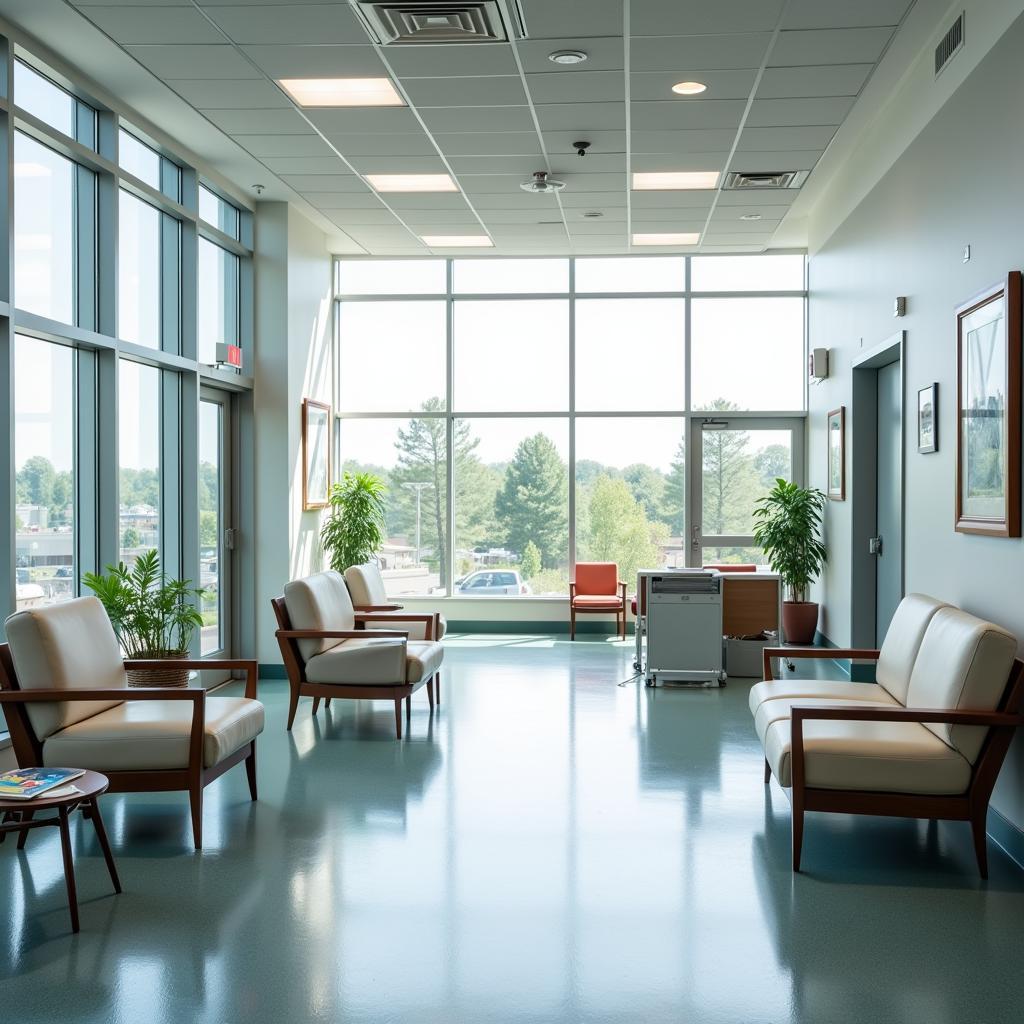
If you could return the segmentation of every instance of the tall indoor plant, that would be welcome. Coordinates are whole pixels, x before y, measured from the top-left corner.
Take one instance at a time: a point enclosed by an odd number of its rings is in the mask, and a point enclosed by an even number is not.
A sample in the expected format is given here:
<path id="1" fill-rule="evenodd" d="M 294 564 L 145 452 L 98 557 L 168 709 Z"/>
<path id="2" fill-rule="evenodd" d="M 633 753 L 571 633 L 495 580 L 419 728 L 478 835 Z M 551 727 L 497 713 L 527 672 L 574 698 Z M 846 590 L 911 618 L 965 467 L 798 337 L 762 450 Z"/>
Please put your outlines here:
<path id="1" fill-rule="evenodd" d="M 157 551 L 150 550 L 138 556 L 131 568 L 121 561 L 116 567 L 108 565 L 106 574 L 84 573 L 82 581 L 103 604 L 127 659 L 161 660 L 187 658 L 195 630 L 203 625 L 201 613 L 188 599 L 203 597 L 204 590 L 191 587 L 191 580 L 169 580 L 161 569 Z M 170 668 L 128 670 L 129 684 L 133 686 L 186 686 L 188 679 L 188 669 Z"/>
<path id="2" fill-rule="evenodd" d="M 321 540 L 331 566 L 336 571 L 343 572 L 351 566 L 366 563 L 375 556 L 385 536 L 385 513 L 384 496 L 386 488 L 382 480 L 374 474 L 367 472 L 345 472 L 341 480 L 332 487 L 329 498 L 329 514 L 325 520 L 321 532 Z"/>
<path id="3" fill-rule="evenodd" d="M 813 643 L 818 619 L 818 603 L 806 600 L 808 588 L 820 575 L 827 558 L 827 552 L 820 539 L 822 516 L 826 497 L 819 489 L 801 487 L 778 477 L 774 487 L 768 495 L 758 501 L 754 514 L 755 521 L 754 540 L 764 551 L 773 570 L 778 573 L 789 592 L 789 599 L 783 602 L 783 628 L 787 642 L 804 644 Z"/>

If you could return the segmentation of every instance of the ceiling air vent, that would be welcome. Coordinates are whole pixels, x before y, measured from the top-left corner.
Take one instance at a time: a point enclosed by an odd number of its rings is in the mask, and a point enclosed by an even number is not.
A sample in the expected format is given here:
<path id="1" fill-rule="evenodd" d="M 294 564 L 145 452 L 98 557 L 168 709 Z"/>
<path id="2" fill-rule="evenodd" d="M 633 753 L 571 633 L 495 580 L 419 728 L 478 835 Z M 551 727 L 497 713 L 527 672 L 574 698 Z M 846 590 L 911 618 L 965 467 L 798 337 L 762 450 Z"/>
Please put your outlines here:
<path id="1" fill-rule="evenodd" d="M 964 14 L 962 11 L 935 49 L 935 75 L 938 76 L 955 54 L 961 50 L 964 44 Z"/>
<path id="2" fill-rule="evenodd" d="M 760 172 L 733 172 L 727 174 L 723 188 L 727 190 L 768 189 L 782 189 L 799 188 L 806 179 L 808 171 Z"/>
<path id="3" fill-rule="evenodd" d="M 360 0 L 355 0 L 353 7 L 372 36 L 382 45 L 417 44 L 450 44 L 503 42 L 515 37 L 523 37 L 525 32 L 518 0 L 509 5 L 513 26 L 506 25 L 499 4 L 492 0 Z"/>

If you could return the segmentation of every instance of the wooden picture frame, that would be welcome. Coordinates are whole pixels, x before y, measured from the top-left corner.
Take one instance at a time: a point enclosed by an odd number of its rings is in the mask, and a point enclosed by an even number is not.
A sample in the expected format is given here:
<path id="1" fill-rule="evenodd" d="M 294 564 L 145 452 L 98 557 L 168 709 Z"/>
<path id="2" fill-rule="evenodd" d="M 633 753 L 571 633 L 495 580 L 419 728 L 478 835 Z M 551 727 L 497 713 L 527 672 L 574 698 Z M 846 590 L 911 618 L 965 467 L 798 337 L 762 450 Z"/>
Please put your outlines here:
<path id="1" fill-rule="evenodd" d="M 917 411 L 917 451 L 922 454 L 936 453 L 938 449 L 938 383 L 933 383 L 918 390 Z"/>
<path id="2" fill-rule="evenodd" d="M 837 501 L 845 501 L 845 406 L 841 406 L 827 414 L 827 434 L 826 441 L 827 463 L 827 498 Z"/>
<path id="3" fill-rule="evenodd" d="M 328 507 L 331 482 L 331 446 L 332 410 L 329 404 L 306 398 L 302 404 L 302 458 L 303 510 L 315 510 Z"/>
<path id="4" fill-rule="evenodd" d="M 1021 348 L 1022 344 L 1021 291 L 1021 272 L 1012 270 L 1005 280 L 974 296 L 956 309 L 957 353 L 957 426 L 955 528 L 957 532 L 997 537 L 1021 537 Z"/>

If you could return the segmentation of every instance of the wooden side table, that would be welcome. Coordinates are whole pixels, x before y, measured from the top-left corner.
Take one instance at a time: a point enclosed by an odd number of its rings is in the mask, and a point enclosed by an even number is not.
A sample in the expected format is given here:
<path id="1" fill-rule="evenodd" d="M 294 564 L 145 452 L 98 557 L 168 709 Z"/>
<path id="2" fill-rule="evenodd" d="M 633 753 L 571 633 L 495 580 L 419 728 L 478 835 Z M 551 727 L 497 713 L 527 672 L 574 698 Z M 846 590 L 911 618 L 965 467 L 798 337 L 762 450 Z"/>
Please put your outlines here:
<path id="1" fill-rule="evenodd" d="M 46 795 L 30 800 L 0 800 L 0 843 L 8 833 L 18 832 L 17 850 L 23 850 L 29 833 L 32 828 L 57 826 L 60 831 L 65 877 L 73 932 L 79 932 L 78 904 L 69 828 L 69 817 L 74 810 L 82 808 L 91 819 L 116 893 L 121 893 L 121 886 L 99 809 L 98 798 L 107 790 L 109 782 L 106 776 L 91 770 L 68 783 L 82 792 L 63 797 L 50 797 Z M 38 819 L 34 817 L 39 811 L 56 810 L 57 816 Z"/>

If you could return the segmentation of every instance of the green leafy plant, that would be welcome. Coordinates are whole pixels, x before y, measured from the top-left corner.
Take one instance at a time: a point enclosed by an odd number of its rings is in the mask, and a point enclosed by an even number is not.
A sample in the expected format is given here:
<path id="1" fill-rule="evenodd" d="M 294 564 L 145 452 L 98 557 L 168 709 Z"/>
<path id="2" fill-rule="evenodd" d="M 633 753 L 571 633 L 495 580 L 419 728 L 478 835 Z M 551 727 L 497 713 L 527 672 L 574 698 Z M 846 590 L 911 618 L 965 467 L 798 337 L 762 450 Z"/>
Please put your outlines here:
<path id="1" fill-rule="evenodd" d="M 203 625 L 202 615 L 196 606 L 189 602 L 189 598 L 201 599 L 205 591 L 190 586 L 191 580 L 169 580 L 160 568 L 159 556 L 154 549 L 139 555 L 131 568 L 121 561 L 116 567 L 108 564 L 106 574 L 85 573 L 81 581 L 104 605 L 127 659 L 147 659 L 187 655 L 195 630 Z"/>
<path id="2" fill-rule="evenodd" d="M 380 546 L 385 534 L 385 513 L 384 496 L 386 488 L 382 480 L 371 472 L 345 472 L 341 480 L 332 487 L 330 495 L 330 512 L 321 529 L 321 541 L 334 570 L 344 572 L 348 567 L 365 563 L 373 558 Z"/>
<path id="3" fill-rule="evenodd" d="M 820 539 L 821 522 L 826 497 L 820 490 L 801 487 L 778 477 L 770 493 L 758 501 L 754 514 L 754 541 L 764 550 L 772 569 L 780 575 L 785 586 L 789 588 L 794 602 L 805 602 L 808 588 L 819 576 L 827 559 L 827 552 Z"/>

